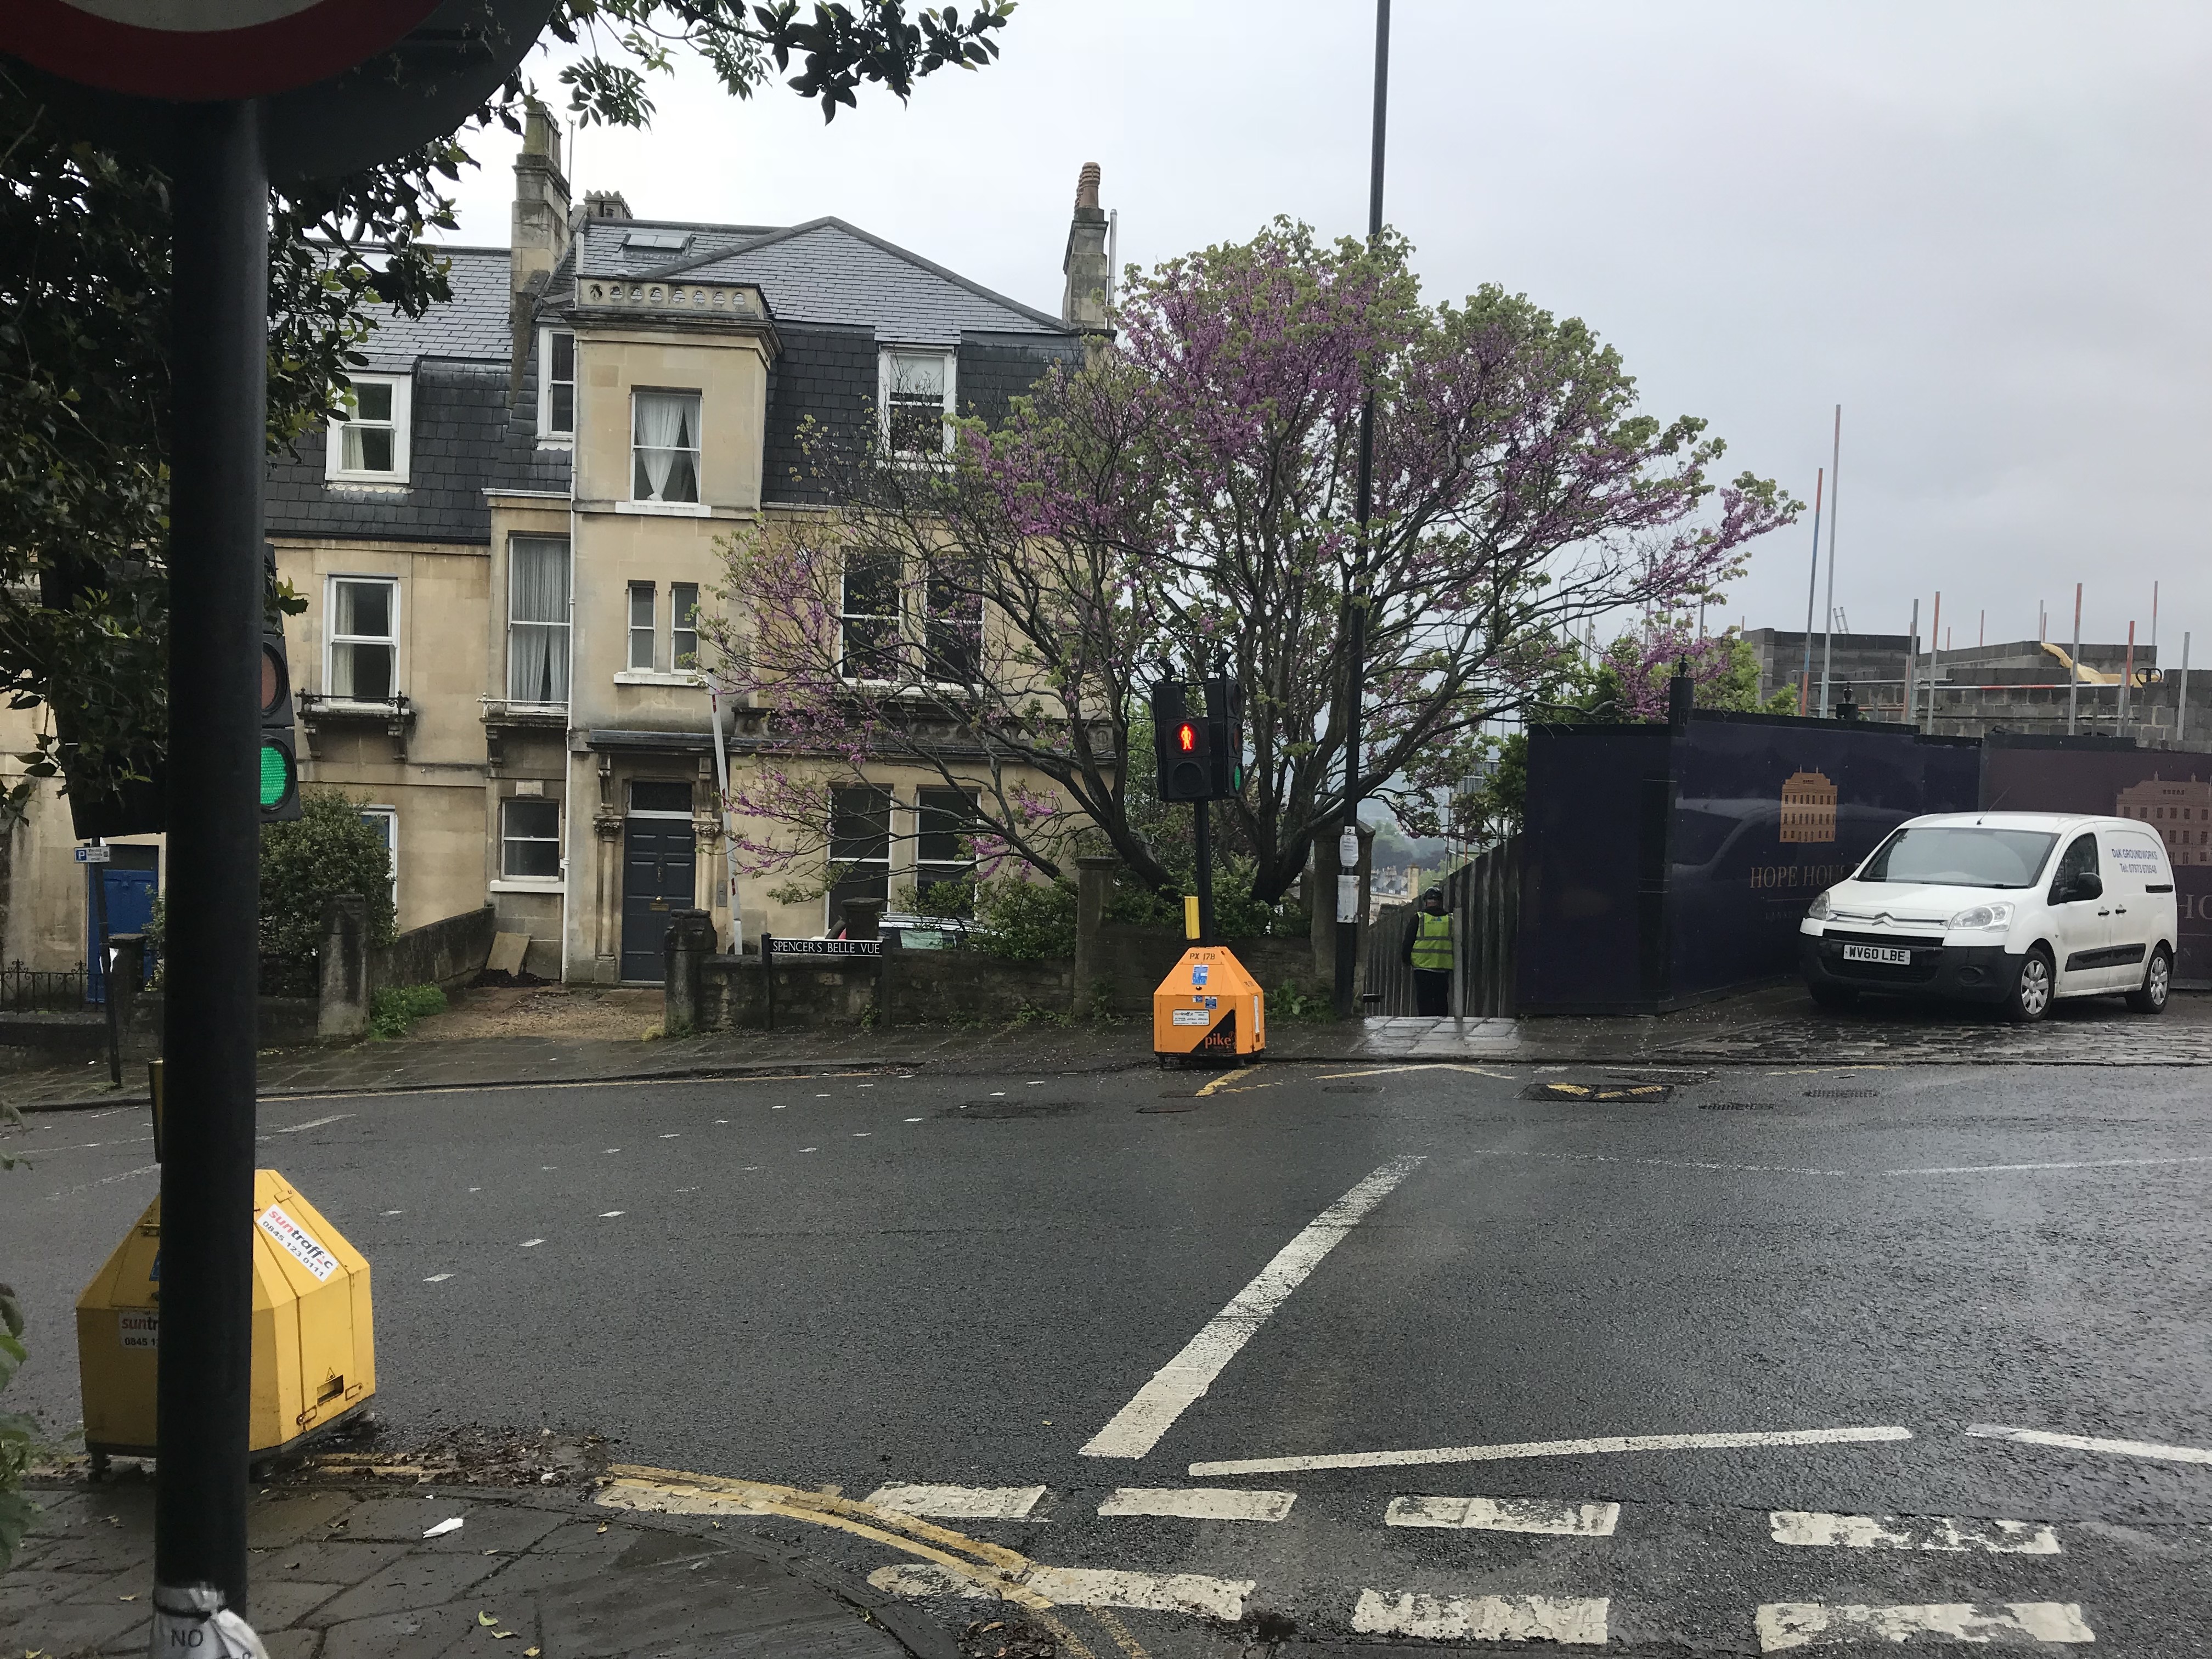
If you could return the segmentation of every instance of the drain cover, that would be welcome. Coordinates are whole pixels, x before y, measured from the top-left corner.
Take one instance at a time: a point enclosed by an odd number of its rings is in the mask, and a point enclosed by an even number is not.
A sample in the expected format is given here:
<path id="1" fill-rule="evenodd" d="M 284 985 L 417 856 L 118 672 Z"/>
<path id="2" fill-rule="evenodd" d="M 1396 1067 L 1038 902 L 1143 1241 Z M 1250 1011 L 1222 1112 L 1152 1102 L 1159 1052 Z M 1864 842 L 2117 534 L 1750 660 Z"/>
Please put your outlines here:
<path id="1" fill-rule="evenodd" d="M 968 1121 L 1001 1121 L 1042 1118 L 1076 1109 L 1081 1103 L 1066 1100 L 1048 1101 L 1007 1097 L 973 1102 L 939 1111 L 939 1117 Z"/>
<path id="2" fill-rule="evenodd" d="M 1191 1113 L 1200 1109 L 1194 1097 L 1187 1097 L 1178 1103 L 1162 1103 L 1139 1107 L 1135 1109 L 1139 1115 Z"/>
<path id="3" fill-rule="evenodd" d="M 1880 1097 L 1877 1091 L 1866 1089 L 1811 1089 L 1805 1091 L 1807 1097 L 1836 1100 L 1873 1099 Z"/>
<path id="4" fill-rule="evenodd" d="M 1652 1082 L 1588 1082 L 1551 1081 L 1530 1085 L 1521 1092 L 1523 1099 L 1544 1101 L 1565 1101 L 1586 1103 L 1654 1103 L 1668 1100 L 1674 1091 L 1674 1085 Z"/>
<path id="5" fill-rule="evenodd" d="M 1698 1109 L 1711 1111 L 1760 1111 L 1775 1109 L 1771 1103 L 1744 1103 L 1715 1102 L 1699 1103 Z"/>
<path id="6" fill-rule="evenodd" d="M 1353 1095 L 1370 1095 L 1381 1092 L 1380 1085 L 1332 1085 L 1324 1086 L 1322 1091 L 1325 1094 Z"/>

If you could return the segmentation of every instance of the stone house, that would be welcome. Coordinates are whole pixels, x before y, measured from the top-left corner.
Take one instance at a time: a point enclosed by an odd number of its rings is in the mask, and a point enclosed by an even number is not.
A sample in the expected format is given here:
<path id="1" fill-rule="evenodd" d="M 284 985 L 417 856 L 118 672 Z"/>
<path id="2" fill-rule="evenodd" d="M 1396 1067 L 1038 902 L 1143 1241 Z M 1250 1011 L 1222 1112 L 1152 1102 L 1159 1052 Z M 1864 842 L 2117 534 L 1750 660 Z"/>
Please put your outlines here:
<path id="1" fill-rule="evenodd" d="M 1106 320 L 1106 223 L 1090 167 L 1062 260 L 1066 288 L 1059 315 L 1029 307 L 836 218 L 781 228 L 639 221 L 616 192 L 572 207 L 551 123 L 532 118 L 518 163 L 511 247 L 451 249 L 453 300 L 420 319 L 387 316 L 367 343 L 352 410 L 270 468 L 267 520 L 280 570 L 308 603 L 288 624 L 304 785 L 344 788 L 392 845 L 402 928 L 492 903 L 501 931 L 528 935 L 527 972 L 582 983 L 659 981 L 667 915 L 686 907 L 711 910 L 720 937 L 823 934 L 836 901 L 959 872 L 955 802 L 918 775 L 893 769 L 839 797 L 842 887 L 823 896 L 781 903 L 744 887 L 732 918 L 724 881 L 708 690 L 693 666 L 698 607 L 716 605 L 723 537 L 785 514 L 821 512 L 799 459 L 805 422 L 938 433 L 938 410 L 994 416 L 1054 362 L 1075 362 Z M 84 958 L 89 886 L 73 864 L 67 805 L 46 787 L 17 835 L 2 956 L 57 968 Z M 159 874 L 159 836 L 125 857 Z"/>

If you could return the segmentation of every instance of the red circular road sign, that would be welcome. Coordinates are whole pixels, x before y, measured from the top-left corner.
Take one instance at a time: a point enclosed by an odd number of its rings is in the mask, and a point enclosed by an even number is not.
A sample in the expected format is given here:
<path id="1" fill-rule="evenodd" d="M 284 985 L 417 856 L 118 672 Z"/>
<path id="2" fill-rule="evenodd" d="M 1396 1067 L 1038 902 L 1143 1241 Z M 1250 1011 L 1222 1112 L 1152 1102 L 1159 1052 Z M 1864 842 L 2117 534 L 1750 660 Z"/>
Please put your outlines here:
<path id="1" fill-rule="evenodd" d="M 70 82 L 139 96 L 191 101 L 253 97 L 283 92 L 325 79 L 398 42 L 435 9 L 438 0 L 5 0 L 0 6 L 0 47 Z"/>

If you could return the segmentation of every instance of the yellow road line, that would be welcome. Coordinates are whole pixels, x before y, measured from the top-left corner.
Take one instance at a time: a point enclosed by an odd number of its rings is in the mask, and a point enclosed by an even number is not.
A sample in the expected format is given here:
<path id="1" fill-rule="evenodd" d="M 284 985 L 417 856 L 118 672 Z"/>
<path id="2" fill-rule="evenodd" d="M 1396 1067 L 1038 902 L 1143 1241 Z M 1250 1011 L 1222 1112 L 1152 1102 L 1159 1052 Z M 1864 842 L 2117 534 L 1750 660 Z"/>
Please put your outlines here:
<path id="1" fill-rule="evenodd" d="M 1067 1626 L 1048 1612 L 1037 1608 L 1037 1619 L 1053 1632 L 1065 1650 L 1077 1659 L 1096 1659 L 1096 1656 Z"/>
<path id="2" fill-rule="evenodd" d="M 1109 1610 L 1102 1607 L 1091 1609 L 1092 1619 L 1103 1627 L 1127 1659 L 1150 1659 L 1150 1656 L 1122 1623 Z"/>
<path id="3" fill-rule="evenodd" d="M 1199 1097 L 1209 1096 L 1222 1089 L 1228 1084 L 1240 1078 L 1250 1075 L 1258 1068 L 1251 1066 L 1245 1066 L 1231 1071 L 1194 1091 Z"/>

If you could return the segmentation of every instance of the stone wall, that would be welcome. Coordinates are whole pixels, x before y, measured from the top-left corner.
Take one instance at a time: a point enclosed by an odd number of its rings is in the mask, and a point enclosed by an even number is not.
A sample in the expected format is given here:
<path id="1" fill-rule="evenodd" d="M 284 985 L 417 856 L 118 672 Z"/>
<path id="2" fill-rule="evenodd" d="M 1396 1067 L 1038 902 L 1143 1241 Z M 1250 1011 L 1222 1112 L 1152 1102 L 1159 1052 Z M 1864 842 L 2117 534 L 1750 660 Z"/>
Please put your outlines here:
<path id="1" fill-rule="evenodd" d="M 492 906 L 485 905 L 399 933 L 389 945 L 370 950 L 368 978 L 370 991 L 392 987 L 434 983 L 448 990 L 466 982 L 484 967 L 495 932 L 496 915 Z"/>

